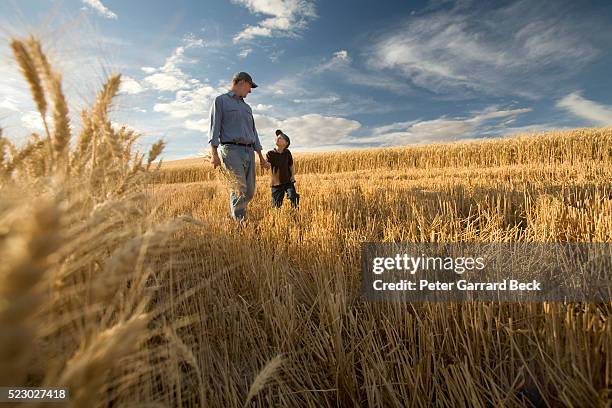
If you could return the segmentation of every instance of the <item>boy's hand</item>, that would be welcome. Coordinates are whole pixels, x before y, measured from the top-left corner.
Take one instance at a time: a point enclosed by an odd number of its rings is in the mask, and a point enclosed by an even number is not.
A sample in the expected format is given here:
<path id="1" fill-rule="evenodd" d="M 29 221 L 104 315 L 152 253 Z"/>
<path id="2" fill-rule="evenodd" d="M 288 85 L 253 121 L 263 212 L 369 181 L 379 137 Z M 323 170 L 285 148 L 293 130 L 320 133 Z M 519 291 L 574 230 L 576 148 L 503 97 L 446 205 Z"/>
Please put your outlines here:
<path id="1" fill-rule="evenodd" d="M 264 159 L 265 160 L 260 160 L 260 164 L 263 170 L 269 170 L 271 167 L 270 163 L 268 161 Z"/>

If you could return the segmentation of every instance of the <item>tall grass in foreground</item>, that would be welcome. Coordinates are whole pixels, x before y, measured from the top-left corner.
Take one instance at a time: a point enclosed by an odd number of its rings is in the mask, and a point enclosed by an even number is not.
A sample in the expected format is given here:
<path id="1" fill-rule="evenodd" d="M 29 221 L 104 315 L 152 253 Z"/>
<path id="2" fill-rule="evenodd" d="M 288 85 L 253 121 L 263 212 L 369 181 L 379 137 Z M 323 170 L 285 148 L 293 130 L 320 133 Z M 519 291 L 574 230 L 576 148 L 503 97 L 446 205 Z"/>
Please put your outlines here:
<path id="1" fill-rule="evenodd" d="M 137 137 L 133 132 L 112 128 L 108 111 L 120 84 L 120 75 L 111 76 L 100 91 L 91 109 L 81 112 L 80 134 L 74 136 L 59 74 L 53 71 L 37 40 L 12 40 L 11 45 L 16 60 L 30 88 L 45 129 L 44 135 L 33 134 L 24 147 L 18 148 L 6 138 L 0 137 L 0 359 L 0 384 L 6 386 L 69 387 L 72 407 L 104 406 L 125 400 L 154 400 L 155 389 L 147 391 L 141 387 L 140 376 L 164 371 L 160 362 L 178 343 L 166 333 L 173 325 L 164 324 L 160 316 L 164 303 L 155 298 L 152 289 L 168 273 L 167 258 L 156 258 L 174 250 L 167 240 L 179 226 L 180 221 L 158 224 L 151 223 L 145 187 L 154 171 L 152 164 L 163 150 L 163 142 L 154 143 L 147 157 L 131 149 Z"/>
<path id="2" fill-rule="evenodd" d="M 0 363 L 0 385 L 69 386 L 74 407 L 107 406 L 321 407 L 384 406 L 533 406 L 606 407 L 612 400 L 612 329 L 609 304 L 513 303 L 482 302 L 437 304 L 363 303 L 359 298 L 359 244 L 364 241 L 585 241 L 612 242 L 611 129 L 598 129 L 481 144 L 425 147 L 398 153 L 386 150 L 337 154 L 331 162 L 320 156 L 305 157 L 297 185 L 302 197 L 300 211 L 270 209 L 268 185 L 260 180 L 246 226 L 227 222 L 227 192 L 214 180 L 189 184 L 150 184 L 161 177 L 151 165 L 163 148 L 161 141 L 145 156 L 131 150 L 137 135 L 111 126 L 108 114 L 120 77 L 110 77 L 90 109 L 83 112 L 79 135 L 73 135 L 58 75 L 54 73 L 35 40 L 13 41 L 12 46 L 42 116 L 52 111 L 44 135 L 35 135 L 21 149 L 0 138 Z M 493 160 L 505 142 L 519 158 L 530 152 L 528 162 Z M 191 181 L 192 168 L 184 168 L 185 179 Z M 412 164 L 406 157 L 420 157 Z"/>

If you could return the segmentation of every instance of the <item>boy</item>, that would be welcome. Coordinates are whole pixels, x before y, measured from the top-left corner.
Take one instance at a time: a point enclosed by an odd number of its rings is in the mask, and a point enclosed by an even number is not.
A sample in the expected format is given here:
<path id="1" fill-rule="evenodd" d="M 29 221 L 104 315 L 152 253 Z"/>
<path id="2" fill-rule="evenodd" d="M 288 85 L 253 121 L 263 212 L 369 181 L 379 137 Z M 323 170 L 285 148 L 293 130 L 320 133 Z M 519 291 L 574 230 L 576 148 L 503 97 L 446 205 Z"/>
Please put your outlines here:
<path id="1" fill-rule="evenodd" d="M 299 204 L 299 194 L 296 193 L 294 182 L 295 184 L 293 161 L 291 153 L 288 149 L 290 142 L 290 138 L 279 129 L 277 129 L 275 142 L 276 148 L 267 152 L 266 157 L 271 166 L 271 182 L 272 206 L 276 208 L 281 207 L 286 192 L 292 207 L 297 208 Z"/>

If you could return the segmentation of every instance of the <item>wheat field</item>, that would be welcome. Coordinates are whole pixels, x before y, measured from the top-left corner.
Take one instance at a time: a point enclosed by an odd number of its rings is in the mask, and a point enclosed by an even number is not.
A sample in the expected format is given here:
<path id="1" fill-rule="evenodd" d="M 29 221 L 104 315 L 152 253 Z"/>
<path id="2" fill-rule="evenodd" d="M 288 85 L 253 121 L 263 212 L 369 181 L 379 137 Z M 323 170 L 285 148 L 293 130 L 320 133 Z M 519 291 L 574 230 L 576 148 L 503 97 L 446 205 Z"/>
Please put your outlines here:
<path id="1" fill-rule="evenodd" d="M 46 130 L 18 148 L 6 137 L 0 137 L 0 372 L 0 385 L 68 387 L 73 407 L 144 406 L 197 407 L 273 406 L 284 407 L 422 406 L 477 407 L 505 406 L 604 407 L 612 404 L 612 304 L 467 302 L 463 303 L 366 303 L 359 298 L 359 259 L 361 242 L 612 242 L 612 128 L 577 129 L 483 141 L 319 154 L 294 154 L 301 208 L 271 209 L 267 176 L 259 171 L 257 191 L 244 226 L 229 221 L 227 187 L 223 176 L 202 158 L 159 164 L 165 142 L 157 142 L 146 155 L 133 150 L 138 134 L 111 126 L 112 101 L 120 85 L 120 75 L 110 77 L 89 110 L 81 111 L 81 124 L 70 123 L 59 74 L 53 70 L 36 39 L 12 41 L 13 52 L 45 123 Z"/>

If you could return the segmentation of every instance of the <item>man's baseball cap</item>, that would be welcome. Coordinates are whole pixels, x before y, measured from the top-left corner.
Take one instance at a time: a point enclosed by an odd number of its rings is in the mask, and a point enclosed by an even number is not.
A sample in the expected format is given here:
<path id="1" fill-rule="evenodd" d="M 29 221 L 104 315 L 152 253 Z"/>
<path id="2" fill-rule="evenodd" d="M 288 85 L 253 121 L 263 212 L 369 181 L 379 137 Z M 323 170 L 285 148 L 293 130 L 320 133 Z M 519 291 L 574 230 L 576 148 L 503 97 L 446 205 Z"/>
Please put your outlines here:
<path id="1" fill-rule="evenodd" d="M 256 88 L 259 86 L 258 85 L 254 83 L 251 76 L 246 72 L 238 72 L 234 74 L 233 81 L 237 82 L 241 80 L 245 80 L 246 82 L 250 83 L 252 88 Z"/>
<path id="2" fill-rule="evenodd" d="M 286 142 L 287 143 L 287 147 L 289 147 L 290 143 L 290 138 L 279 129 L 277 129 L 275 133 L 276 133 L 277 136 L 281 136 Z"/>

